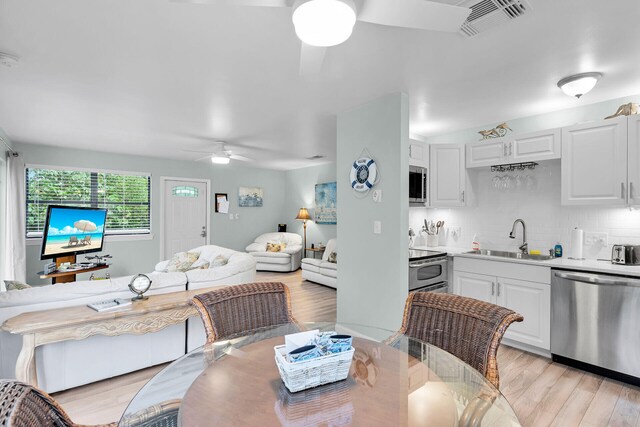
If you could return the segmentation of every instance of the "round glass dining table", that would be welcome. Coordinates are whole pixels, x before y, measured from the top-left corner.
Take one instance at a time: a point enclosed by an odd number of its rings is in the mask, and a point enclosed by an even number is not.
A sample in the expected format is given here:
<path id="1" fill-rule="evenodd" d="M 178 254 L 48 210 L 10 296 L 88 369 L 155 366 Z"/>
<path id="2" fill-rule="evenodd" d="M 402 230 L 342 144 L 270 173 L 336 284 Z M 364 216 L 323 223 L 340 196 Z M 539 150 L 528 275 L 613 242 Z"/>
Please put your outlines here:
<path id="1" fill-rule="evenodd" d="M 274 347 L 285 343 L 284 335 L 297 332 L 293 325 L 283 325 L 264 329 L 239 338 L 209 344 L 192 351 L 169 365 L 153 377 L 131 401 L 119 423 L 120 427 L 135 425 L 132 421 L 144 419 L 141 414 L 158 413 L 164 407 L 174 407 L 178 425 L 184 427 L 235 426 L 419 426 L 439 427 L 520 426 L 519 421 L 504 396 L 480 373 L 454 356 L 430 344 L 393 332 L 367 326 L 339 323 L 303 323 L 304 330 L 332 331 L 353 336 L 354 355 L 348 377 L 344 380 L 293 393 L 288 390 L 280 378 L 274 355 Z"/>

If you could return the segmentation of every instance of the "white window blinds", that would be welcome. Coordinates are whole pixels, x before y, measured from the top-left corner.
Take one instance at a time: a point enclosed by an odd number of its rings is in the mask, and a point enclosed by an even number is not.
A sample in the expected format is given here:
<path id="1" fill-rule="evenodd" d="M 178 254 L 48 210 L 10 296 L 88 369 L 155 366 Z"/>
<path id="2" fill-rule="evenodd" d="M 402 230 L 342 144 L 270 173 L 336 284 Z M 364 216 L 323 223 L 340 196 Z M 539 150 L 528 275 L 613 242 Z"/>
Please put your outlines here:
<path id="1" fill-rule="evenodd" d="M 60 205 L 104 208 L 108 209 L 106 227 L 106 234 L 150 234 L 150 209 L 151 175 L 141 174 L 122 172 L 93 171 L 27 167 L 26 172 L 26 237 L 42 236 L 48 205 Z"/>

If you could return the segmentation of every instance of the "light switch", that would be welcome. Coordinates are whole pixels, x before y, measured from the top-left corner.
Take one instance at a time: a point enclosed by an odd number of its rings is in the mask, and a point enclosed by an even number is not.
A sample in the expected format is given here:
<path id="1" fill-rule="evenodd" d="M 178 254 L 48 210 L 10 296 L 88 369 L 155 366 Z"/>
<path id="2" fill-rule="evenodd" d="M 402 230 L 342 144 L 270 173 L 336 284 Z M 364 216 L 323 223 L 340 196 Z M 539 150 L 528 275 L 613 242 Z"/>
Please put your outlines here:
<path id="1" fill-rule="evenodd" d="M 239 215 L 237 212 L 235 215 L 235 219 L 239 219 Z"/>
<path id="2" fill-rule="evenodd" d="M 374 202 L 378 203 L 382 202 L 382 190 L 377 189 L 372 192 L 372 197 Z"/>
<path id="3" fill-rule="evenodd" d="M 381 221 L 374 221 L 373 226 L 373 230 L 374 234 L 381 234 Z"/>
<path id="4" fill-rule="evenodd" d="M 229 219 L 232 220 L 234 219 L 234 214 L 232 213 L 229 214 Z"/>

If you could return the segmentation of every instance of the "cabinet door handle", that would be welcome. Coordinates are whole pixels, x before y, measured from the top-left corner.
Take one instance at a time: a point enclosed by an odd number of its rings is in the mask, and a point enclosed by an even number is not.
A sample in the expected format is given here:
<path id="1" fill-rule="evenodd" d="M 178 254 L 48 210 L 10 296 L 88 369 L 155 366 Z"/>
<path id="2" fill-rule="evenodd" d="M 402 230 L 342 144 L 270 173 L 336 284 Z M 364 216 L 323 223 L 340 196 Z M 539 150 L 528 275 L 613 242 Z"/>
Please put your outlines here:
<path id="1" fill-rule="evenodd" d="M 510 142 L 509 143 L 509 156 L 512 156 L 512 144 L 514 143 Z"/>
<path id="2" fill-rule="evenodd" d="M 630 200 L 634 199 L 634 194 L 633 183 L 631 182 L 629 182 L 629 198 Z"/>
<path id="3" fill-rule="evenodd" d="M 461 193 L 461 200 L 464 204 L 465 198 L 465 193 L 464 189 Z"/>
<path id="4" fill-rule="evenodd" d="M 501 285 L 498 281 L 497 286 L 497 296 L 500 296 L 500 289 Z"/>
<path id="5" fill-rule="evenodd" d="M 492 282 L 491 293 L 491 295 L 495 295 L 495 282 Z"/>
<path id="6" fill-rule="evenodd" d="M 503 143 L 503 157 L 507 157 L 507 143 Z"/>
<path id="7" fill-rule="evenodd" d="M 624 182 L 621 182 L 621 197 L 624 201 L 626 195 L 625 194 L 625 187 Z"/>

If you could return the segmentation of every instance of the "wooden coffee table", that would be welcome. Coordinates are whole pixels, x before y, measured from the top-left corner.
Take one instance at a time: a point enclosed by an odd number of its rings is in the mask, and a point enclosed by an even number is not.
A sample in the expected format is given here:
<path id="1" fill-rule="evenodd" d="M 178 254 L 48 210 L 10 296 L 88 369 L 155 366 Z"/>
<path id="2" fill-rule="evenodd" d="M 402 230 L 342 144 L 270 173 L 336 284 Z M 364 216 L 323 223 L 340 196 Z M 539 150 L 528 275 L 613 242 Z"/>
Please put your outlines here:
<path id="1" fill-rule="evenodd" d="M 132 305 L 116 311 L 98 312 L 84 305 L 24 313 L 7 320 L 2 324 L 1 329 L 12 334 L 23 335 L 23 345 L 16 364 L 16 379 L 35 386 L 38 386 L 35 358 L 36 347 L 52 343 L 70 340 L 81 340 L 95 335 L 116 336 L 126 334 L 140 335 L 159 331 L 171 325 L 182 323 L 192 316 L 197 315 L 197 311 L 190 303 L 191 298 L 197 294 L 204 293 L 220 287 L 213 287 L 196 290 L 183 291 L 151 296 L 146 300 L 133 302 Z"/>

